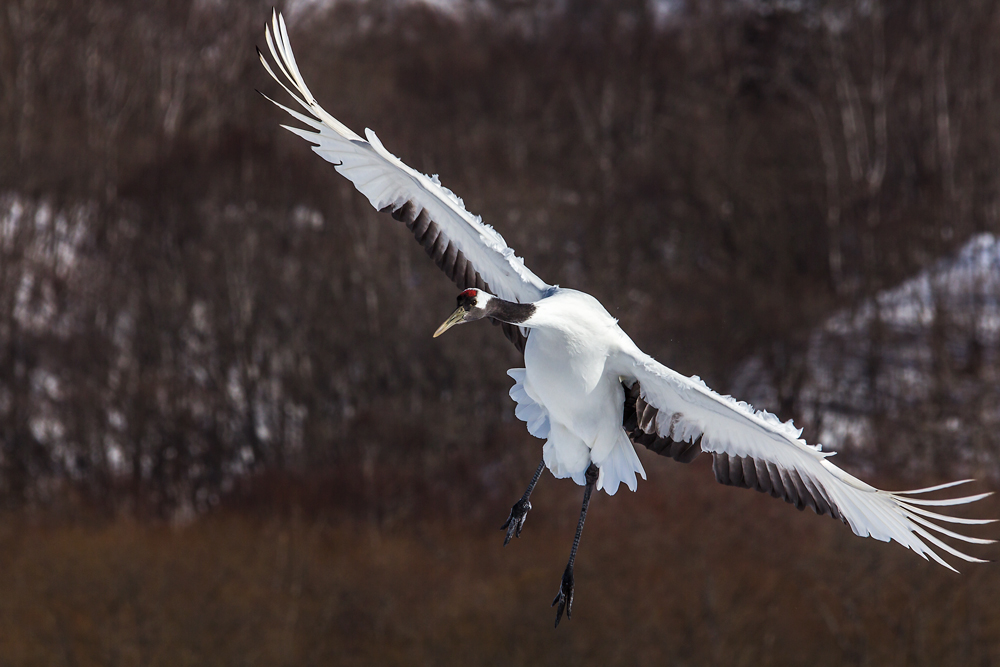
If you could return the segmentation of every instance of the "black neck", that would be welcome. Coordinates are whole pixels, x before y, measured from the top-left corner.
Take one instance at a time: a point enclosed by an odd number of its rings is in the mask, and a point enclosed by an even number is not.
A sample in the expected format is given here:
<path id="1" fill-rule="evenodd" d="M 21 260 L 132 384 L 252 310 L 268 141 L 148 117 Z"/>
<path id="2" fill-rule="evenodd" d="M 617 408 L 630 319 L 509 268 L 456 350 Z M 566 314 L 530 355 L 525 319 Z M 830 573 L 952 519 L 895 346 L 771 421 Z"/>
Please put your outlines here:
<path id="1" fill-rule="evenodd" d="M 535 313 L 536 307 L 533 303 L 518 303 L 507 301 L 495 297 L 489 301 L 486 309 L 488 317 L 491 317 L 500 321 L 512 324 L 520 324 L 524 322 L 528 319 Z"/>

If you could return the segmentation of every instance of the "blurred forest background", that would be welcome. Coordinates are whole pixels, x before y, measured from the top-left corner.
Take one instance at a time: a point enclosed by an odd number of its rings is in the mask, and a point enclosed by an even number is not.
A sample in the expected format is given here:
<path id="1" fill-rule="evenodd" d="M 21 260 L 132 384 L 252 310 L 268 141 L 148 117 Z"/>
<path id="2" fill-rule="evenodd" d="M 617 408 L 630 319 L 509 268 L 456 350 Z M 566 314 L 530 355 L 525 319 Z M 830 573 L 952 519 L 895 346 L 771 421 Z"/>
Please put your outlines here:
<path id="1" fill-rule="evenodd" d="M 716 485 L 705 460 L 684 466 L 640 452 L 651 479 L 632 494 L 596 498 L 578 559 L 576 614 L 553 635 L 550 609 L 575 523 L 580 489 L 545 476 L 523 537 L 503 550 L 499 526 L 538 462 L 540 446 L 514 417 L 505 369 L 522 365 L 514 348 L 489 325 L 464 327 L 436 341 L 429 334 L 452 310 L 455 291 L 397 222 L 379 214 L 302 141 L 278 127 L 289 119 L 253 91 L 287 101 L 256 60 L 271 3 L 218 0 L 1 0 L 0 5 L 0 619 L 0 664 L 749 664 L 1000 664 L 1000 577 L 993 566 L 967 567 L 960 577 L 771 499 Z M 459 193 L 546 281 L 594 293 L 644 349 L 665 363 L 804 426 L 806 437 L 840 450 L 838 463 L 892 489 L 963 476 L 1000 480 L 1000 2 L 919 0 L 584 0 L 443 2 L 301 0 L 284 8 L 300 67 L 318 101 L 355 131 L 371 126 L 389 150 Z"/>

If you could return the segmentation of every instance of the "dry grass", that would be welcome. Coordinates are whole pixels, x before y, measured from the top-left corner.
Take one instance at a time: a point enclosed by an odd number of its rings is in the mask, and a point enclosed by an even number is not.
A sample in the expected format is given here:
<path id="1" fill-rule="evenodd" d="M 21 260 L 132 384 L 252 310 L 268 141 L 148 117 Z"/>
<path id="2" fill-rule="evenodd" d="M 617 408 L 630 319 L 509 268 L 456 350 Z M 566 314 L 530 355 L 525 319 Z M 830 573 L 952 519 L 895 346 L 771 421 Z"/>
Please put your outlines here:
<path id="1" fill-rule="evenodd" d="M 687 468 L 646 458 L 651 478 L 636 494 L 600 495 L 593 505 L 578 560 L 576 614 L 555 631 L 549 602 L 557 587 L 572 535 L 579 489 L 544 477 L 522 538 L 503 550 L 499 529 L 510 502 L 491 503 L 486 524 L 413 515 L 409 522 L 375 523 L 340 514 L 220 512 L 182 527 L 129 521 L 93 522 L 7 516 L 0 525 L 0 665 L 410 665 L 414 664 L 935 665 L 986 665 L 1000 662 L 1000 574 L 994 565 L 965 566 L 960 576 L 924 562 L 899 547 L 854 538 L 844 526 L 754 493 L 716 486 L 703 462 Z M 998 517 L 1000 510 L 994 502 L 979 511 Z"/>

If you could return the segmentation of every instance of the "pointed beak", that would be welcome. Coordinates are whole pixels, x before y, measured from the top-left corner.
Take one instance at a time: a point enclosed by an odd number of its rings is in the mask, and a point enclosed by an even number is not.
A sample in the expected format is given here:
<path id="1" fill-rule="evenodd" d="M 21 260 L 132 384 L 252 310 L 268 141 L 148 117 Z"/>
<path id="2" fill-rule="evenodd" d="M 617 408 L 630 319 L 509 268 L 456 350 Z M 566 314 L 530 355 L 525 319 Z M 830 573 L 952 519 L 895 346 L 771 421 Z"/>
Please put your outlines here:
<path id="1" fill-rule="evenodd" d="M 434 339 L 438 337 L 454 326 L 462 322 L 466 314 L 465 308 L 459 307 L 433 334 Z"/>

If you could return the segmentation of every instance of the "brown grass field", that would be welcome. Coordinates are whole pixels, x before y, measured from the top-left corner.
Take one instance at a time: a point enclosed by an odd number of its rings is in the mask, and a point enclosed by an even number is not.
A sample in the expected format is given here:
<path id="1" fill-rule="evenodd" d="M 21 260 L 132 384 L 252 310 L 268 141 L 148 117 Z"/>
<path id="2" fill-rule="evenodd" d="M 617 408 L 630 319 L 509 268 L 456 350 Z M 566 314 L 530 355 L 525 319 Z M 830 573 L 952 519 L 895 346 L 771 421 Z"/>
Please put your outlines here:
<path id="1" fill-rule="evenodd" d="M 845 526 L 755 493 L 716 485 L 706 459 L 685 467 L 645 456 L 649 480 L 637 492 L 595 496 L 577 561 L 575 615 L 554 631 L 552 601 L 572 539 L 580 490 L 567 481 L 542 478 L 523 535 L 504 550 L 500 526 L 514 497 L 491 500 L 463 517 L 462 506 L 439 512 L 432 506 L 377 519 L 337 510 L 223 509 L 184 525 L 60 516 L 52 512 L 6 515 L 0 523 L 0 665 L 593 665 L 987 665 L 1000 663 L 1000 573 L 995 565 L 963 564 L 959 575 L 925 562 L 898 546 L 855 538 Z M 978 515 L 1000 516 L 992 498 L 978 508 Z M 996 548 L 979 548 L 977 555 L 995 559 Z"/>

